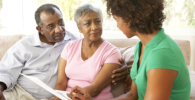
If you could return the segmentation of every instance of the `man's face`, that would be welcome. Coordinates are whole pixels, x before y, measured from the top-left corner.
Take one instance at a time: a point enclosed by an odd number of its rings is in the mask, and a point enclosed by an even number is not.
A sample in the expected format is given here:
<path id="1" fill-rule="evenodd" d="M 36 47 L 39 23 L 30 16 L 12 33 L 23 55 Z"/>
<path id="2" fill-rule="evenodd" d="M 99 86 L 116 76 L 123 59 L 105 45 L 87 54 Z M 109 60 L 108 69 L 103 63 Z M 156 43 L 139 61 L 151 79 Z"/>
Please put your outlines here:
<path id="1" fill-rule="evenodd" d="M 58 9 L 54 8 L 55 12 L 54 15 L 49 13 L 43 12 L 40 14 L 40 20 L 42 24 L 42 26 L 39 32 L 43 35 L 44 35 L 47 40 L 48 43 L 52 43 L 59 42 L 63 40 L 65 36 L 65 27 L 61 12 Z"/>

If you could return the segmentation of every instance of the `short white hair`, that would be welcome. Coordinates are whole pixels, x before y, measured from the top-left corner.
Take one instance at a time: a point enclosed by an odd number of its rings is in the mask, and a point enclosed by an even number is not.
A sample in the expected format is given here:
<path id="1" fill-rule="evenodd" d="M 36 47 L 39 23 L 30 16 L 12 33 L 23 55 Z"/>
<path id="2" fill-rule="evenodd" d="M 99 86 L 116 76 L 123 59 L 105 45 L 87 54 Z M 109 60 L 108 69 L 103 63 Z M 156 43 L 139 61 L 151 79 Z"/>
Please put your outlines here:
<path id="1" fill-rule="evenodd" d="M 87 14 L 89 15 L 91 12 L 94 12 L 100 15 L 100 18 L 103 23 L 103 17 L 101 9 L 98 8 L 93 6 L 90 4 L 85 4 L 83 5 L 82 5 L 76 9 L 75 13 L 74 14 L 74 19 L 77 25 L 80 27 L 80 23 L 81 17 L 82 17 Z"/>

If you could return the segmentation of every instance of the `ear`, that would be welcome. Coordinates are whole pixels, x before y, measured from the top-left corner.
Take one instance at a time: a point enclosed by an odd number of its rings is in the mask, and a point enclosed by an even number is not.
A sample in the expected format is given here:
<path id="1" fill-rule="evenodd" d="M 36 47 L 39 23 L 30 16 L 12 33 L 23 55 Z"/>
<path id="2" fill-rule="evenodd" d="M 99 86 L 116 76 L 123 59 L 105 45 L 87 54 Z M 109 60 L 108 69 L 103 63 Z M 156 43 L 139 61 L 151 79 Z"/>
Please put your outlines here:
<path id="1" fill-rule="evenodd" d="M 80 33 L 82 33 L 81 26 L 80 28 L 77 24 L 77 27 Z"/>
<path id="2" fill-rule="evenodd" d="M 36 28 L 43 36 L 43 34 L 42 30 L 40 26 L 37 26 Z"/>

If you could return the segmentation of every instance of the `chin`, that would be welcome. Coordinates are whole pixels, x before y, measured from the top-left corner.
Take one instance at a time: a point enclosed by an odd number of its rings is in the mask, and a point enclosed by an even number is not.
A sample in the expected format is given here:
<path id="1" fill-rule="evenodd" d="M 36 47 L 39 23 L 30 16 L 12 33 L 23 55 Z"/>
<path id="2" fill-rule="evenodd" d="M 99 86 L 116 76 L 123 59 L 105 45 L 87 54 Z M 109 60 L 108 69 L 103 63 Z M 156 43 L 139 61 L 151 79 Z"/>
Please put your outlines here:
<path id="1" fill-rule="evenodd" d="M 64 38 L 59 39 L 55 41 L 57 42 L 60 42 L 64 40 Z"/>
<path id="2" fill-rule="evenodd" d="M 125 34 L 126 37 L 129 38 L 133 37 L 135 35 Z"/>
<path id="3" fill-rule="evenodd" d="M 101 39 L 101 37 L 95 37 L 90 39 L 92 41 L 97 41 Z"/>

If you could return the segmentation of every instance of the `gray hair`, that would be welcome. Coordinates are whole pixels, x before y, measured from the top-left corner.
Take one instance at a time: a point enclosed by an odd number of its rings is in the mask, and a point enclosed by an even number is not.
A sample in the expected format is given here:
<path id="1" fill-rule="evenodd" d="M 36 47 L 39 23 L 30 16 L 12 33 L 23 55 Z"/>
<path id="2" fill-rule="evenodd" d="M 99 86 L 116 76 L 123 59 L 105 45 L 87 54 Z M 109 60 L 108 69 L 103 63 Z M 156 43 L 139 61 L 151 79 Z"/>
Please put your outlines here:
<path id="1" fill-rule="evenodd" d="M 42 24 L 40 20 L 40 16 L 41 12 L 43 12 L 44 10 L 45 13 L 54 15 L 55 13 L 54 7 L 55 8 L 57 9 L 61 12 L 58 6 L 57 6 L 53 4 L 44 4 L 38 8 L 35 12 L 35 19 L 36 23 L 38 26 L 42 26 Z"/>
<path id="2" fill-rule="evenodd" d="M 103 23 L 103 15 L 101 9 L 98 8 L 93 6 L 90 4 L 85 4 L 77 8 L 74 14 L 74 19 L 77 25 L 80 27 L 80 23 L 81 17 L 86 15 L 87 13 L 88 15 L 92 12 L 94 12 L 100 15 L 100 18 Z"/>

